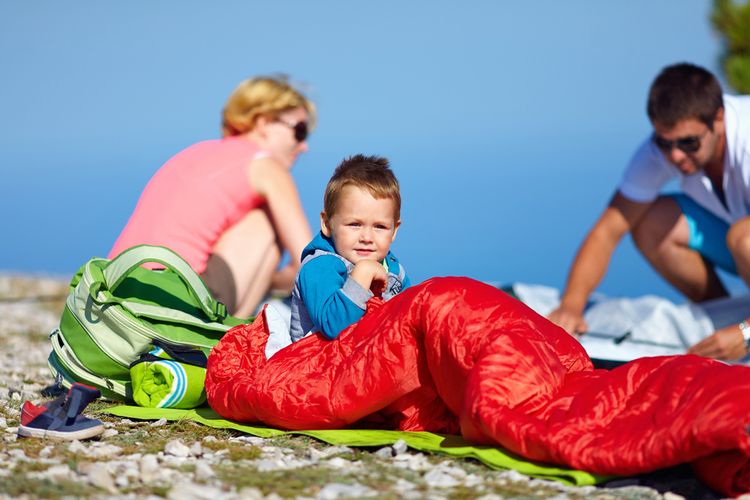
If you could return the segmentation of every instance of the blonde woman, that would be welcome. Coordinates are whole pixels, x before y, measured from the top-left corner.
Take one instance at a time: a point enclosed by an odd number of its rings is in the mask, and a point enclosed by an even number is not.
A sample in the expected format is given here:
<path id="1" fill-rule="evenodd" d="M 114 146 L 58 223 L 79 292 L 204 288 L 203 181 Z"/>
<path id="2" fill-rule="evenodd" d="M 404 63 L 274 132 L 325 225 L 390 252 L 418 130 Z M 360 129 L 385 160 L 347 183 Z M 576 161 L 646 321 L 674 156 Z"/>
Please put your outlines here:
<path id="1" fill-rule="evenodd" d="M 183 257 L 202 277 L 217 299 L 225 303 L 230 313 L 242 317 L 250 315 L 270 289 L 291 291 L 298 268 L 301 252 L 312 236 L 290 170 L 299 155 L 308 151 L 307 136 L 316 119 L 314 105 L 284 78 L 260 77 L 243 81 L 229 97 L 223 110 L 222 139 L 199 142 L 176 154 L 157 171 L 145 188 L 128 222 L 109 254 L 110 259 L 129 247 L 141 244 L 163 245 L 170 248 Z M 278 270 L 283 251 L 290 253 L 290 264 Z"/>

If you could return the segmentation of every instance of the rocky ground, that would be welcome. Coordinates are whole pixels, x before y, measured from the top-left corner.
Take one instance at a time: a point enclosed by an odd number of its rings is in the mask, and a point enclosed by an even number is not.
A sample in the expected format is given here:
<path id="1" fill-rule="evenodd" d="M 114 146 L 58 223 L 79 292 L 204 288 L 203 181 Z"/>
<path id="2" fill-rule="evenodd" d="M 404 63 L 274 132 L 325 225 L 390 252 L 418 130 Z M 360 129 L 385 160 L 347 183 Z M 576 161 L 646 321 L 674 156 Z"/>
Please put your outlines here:
<path id="1" fill-rule="evenodd" d="M 16 437 L 20 407 L 25 399 L 39 404 L 45 400 L 39 392 L 52 381 L 45 361 L 49 351 L 47 333 L 57 325 L 63 301 L 53 299 L 66 293 L 66 282 L 58 279 L 0 275 L 0 498 L 57 498 L 64 497 L 129 498 L 154 497 L 211 499 L 309 498 L 322 499 L 375 497 L 380 498 L 561 498 L 638 499 L 717 498 L 698 484 L 686 468 L 675 469 L 637 480 L 626 479 L 604 487 L 568 487 L 555 482 L 532 479 L 513 471 L 494 471 L 475 461 L 413 452 L 400 443 L 381 449 L 336 448 L 303 436 L 263 439 L 202 426 L 189 422 L 137 422 L 96 413 L 106 424 L 106 431 L 98 440 L 63 442 Z M 108 407 L 109 403 L 96 403 L 86 414 Z"/>

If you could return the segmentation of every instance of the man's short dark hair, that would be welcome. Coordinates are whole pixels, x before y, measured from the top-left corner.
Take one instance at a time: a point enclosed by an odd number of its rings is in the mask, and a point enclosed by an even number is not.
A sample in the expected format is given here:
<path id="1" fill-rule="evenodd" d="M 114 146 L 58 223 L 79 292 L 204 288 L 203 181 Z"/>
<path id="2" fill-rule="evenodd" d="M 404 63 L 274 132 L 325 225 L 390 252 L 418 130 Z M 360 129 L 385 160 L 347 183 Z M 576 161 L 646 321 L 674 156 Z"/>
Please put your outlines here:
<path id="1" fill-rule="evenodd" d="M 696 119 L 704 123 L 712 130 L 714 120 L 719 109 L 723 108 L 722 88 L 715 76 L 704 68 L 688 63 L 681 63 L 665 67 L 653 82 L 650 89 L 647 107 L 647 113 L 652 123 L 659 123 L 671 128 L 680 121 L 688 119 Z"/>

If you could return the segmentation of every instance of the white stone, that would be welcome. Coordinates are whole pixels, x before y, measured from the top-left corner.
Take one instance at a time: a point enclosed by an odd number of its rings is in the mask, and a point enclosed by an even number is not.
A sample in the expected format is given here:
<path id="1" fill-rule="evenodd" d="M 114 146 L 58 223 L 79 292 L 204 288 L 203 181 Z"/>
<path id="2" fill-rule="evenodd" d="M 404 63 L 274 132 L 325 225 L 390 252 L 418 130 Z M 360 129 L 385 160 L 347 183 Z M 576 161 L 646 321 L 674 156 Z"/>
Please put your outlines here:
<path id="1" fill-rule="evenodd" d="M 407 444 L 404 440 L 400 439 L 399 438 L 392 446 L 392 448 L 395 453 L 395 455 L 398 455 L 404 453 L 408 449 L 408 445 Z"/>
<path id="2" fill-rule="evenodd" d="M 167 443 L 164 450 L 165 454 L 184 458 L 190 456 L 190 449 L 186 446 L 178 439 Z"/>
<path id="3" fill-rule="evenodd" d="M 330 467 L 338 469 L 348 468 L 353 466 L 353 462 L 345 459 L 341 457 L 334 457 L 325 463 Z"/>
<path id="4" fill-rule="evenodd" d="M 203 461 L 197 461 L 195 468 L 195 479 L 202 481 L 207 481 L 211 479 L 216 475 L 211 466 Z"/>
<path id="5" fill-rule="evenodd" d="M 169 455 L 165 455 L 159 458 L 159 460 L 162 468 L 167 467 L 171 468 L 178 469 L 183 465 L 189 461 L 189 457 L 184 457 Z"/>
<path id="6" fill-rule="evenodd" d="M 518 482 L 529 482 L 530 478 L 528 476 L 524 475 L 517 471 L 510 469 L 511 470 L 504 471 L 502 475 L 506 478 L 511 481 Z"/>
<path id="7" fill-rule="evenodd" d="M 480 476 L 476 474 L 470 474 L 465 477 L 463 483 L 464 485 L 471 488 L 484 484 L 484 479 Z"/>
<path id="8" fill-rule="evenodd" d="M 255 466 L 258 470 L 258 472 L 268 472 L 280 470 L 299 469 L 297 468 L 303 467 L 308 464 L 297 460 L 292 460 L 280 458 L 272 459 L 265 459 L 255 460 Z"/>
<path id="9" fill-rule="evenodd" d="M 256 460 L 254 464 L 258 472 L 270 472 L 279 470 L 283 470 L 287 469 L 285 462 L 281 460 L 277 459 L 260 459 Z"/>
<path id="10" fill-rule="evenodd" d="M 159 466 L 158 461 L 156 455 L 150 454 L 142 457 L 139 463 L 139 467 L 141 479 L 144 483 L 151 483 L 156 479 L 159 472 Z"/>
<path id="11" fill-rule="evenodd" d="M 117 475 L 115 479 L 115 483 L 118 488 L 125 488 L 129 485 L 129 481 L 128 477 L 124 474 L 120 474 L 122 475 Z"/>
<path id="12" fill-rule="evenodd" d="M 70 453 L 77 454 L 81 454 L 86 452 L 86 447 L 78 440 L 73 440 L 68 446 L 68 450 Z"/>
<path id="13" fill-rule="evenodd" d="M 72 473 L 71 469 L 66 465 L 54 465 L 45 471 L 45 476 L 54 479 L 58 480 L 63 479 L 67 479 Z"/>
<path id="14" fill-rule="evenodd" d="M 158 427 L 167 425 L 168 422 L 166 418 L 162 418 L 160 419 L 150 423 L 149 425 L 152 427 Z"/>
<path id="15" fill-rule="evenodd" d="M 87 478 L 88 482 L 94 486 L 101 488 L 111 493 L 116 493 L 117 491 L 114 481 L 105 463 L 86 463 L 84 464 L 79 464 L 79 472 L 84 474 Z"/>
<path id="16" fill-rule="evenodd" d="M 413 454 L 405 454 L 396 455 L 393 463 L 395 466 L 418 472 L 430 470 L 434 467 L 432 465 L 423 453 Z"/>
<path id="17" fill-rule="evenodd" d="M 222 497 L 222 491 L 218 488 L 202 485 L 187 481 L 188 482 L 179 482 L 172 487 L 167 495 L 167 499 L 174 500 L 215 500 Z"/>
<path id="18" fill-rule="evenodd" d="M 39 452 L 39 456 L 43 458 L 49 457 L 53 451 L 53 447 L 51 446 L 46 446 Z"/>
<path id="19" fill-rule="evenodd" d="M 126 458 L 124 462 L 119 462 L 118 467 L 118 474 L 127 477 L 131 481 L 140 482 L 139 466 L 139 462 L 134 461 L 130 458 Z"/>
<path id="20" fill-rule="evenodd" d="M 376 495 L 375 491 L 362 485 L 356 484 L 350 484 L 330 483 L 325 486 L 316 496 L 317 499 L 324 500 L 332 500 L 340 498 L 356 498 L 371 497 Z"/>
<path id="21" fill-rule="evenodd" d="M 7 421 L 5 417 L 0 416 L 0 429 L 4 429 L 7 428 Z"/>
<path id="22" fill-rule="evenodd" d="M 11 459 L 19 461 L 27 461 L 27 458 L 25 453 L 23 449 L 19 449 L 8 450 L 8 454 Z"/>
<path id="23" fill-rule="evenodd" d="M 240 500 L 263 500 L 264 496 L 261 491 L 257 488 L 251 487 L 244 487 L 238 491 L 238 496 Z M 269 497 L 265 497 L 266 500 L 270 499 L 270 495 Z"/>
<path id="24" fill-rule="evenodd" d="M 451 488 L 462 484 L 456 478 L 444 471 L 438 468 L 428 471 L 424 476 L 424 480 L 430 487 L 445 488 Z"/>
<path id="25" fill-rule="evenodd" d="M 203 450 L 200 442 L 195 442 L 190 446 L 189 451 L 190 455 L 195 457 L 199 457 L 203 455 Z"/>
<path id="26" fill-rule="evenodd" d="M 166 484 L 164 485 L 172 484 L 176 481 L 189 481 L 188 479 L 175 469 L 165 468 L 161 467 L 158 471 L 156 481 L 157 484 Z"/>
<path id="27" fill-rule="evenodd" d="M 101 438 L 105 439 L 113 437 L 119 434 L 119 430 L 112 428 L 108 428 L 101 434 Z"/>
<path id="28" fill-rule="evenodd" d="M 416 488 L 415 484 L 402 478 L 399 478 L 394 485 L 394 489 L 395 489 L 397 493 L 404 492 L 412 491 Z"/>
<path id="29" fill-rule="evenodd" d="M 88 457 L 97 458 L 107 458 L 114 457 L 120 454 L 122 450 L 119 446 L 103 443 L 96 443 L 84 452 Z"/>
<path id="30" fill-rule="evenodd" d="M 320 450 L 311 447 L 308 451 L 308 455 L 311 459 L 316 460 L 324 459 L 330 457 L 334 455 L 349 454 L 353 454 L 353 450 L 351 448 L 344 446 L 330 446 Z"/>
<path id="31" fill-rule="evenodd" d="M 212 435 L 207 435 L 209 436 L 205 436 L 203 439 L 204 442 L 215 442 L 219 440 L 214 436 Z"/>
<path id="32" fill-rule="evenodd" d="M 378 457 L 384 459 L 390 459 L 397 455 L 397 454 L 394 449 L 390 446 L 386 446 L 379 449 L 375 452 L 373 454 Z"/>
<path id="33" fill-rule="evenodd" d="M 267 439 L 254 436 L 238 436 L 230 439 L 231 442 L 237 441 L 246 443 L 255 446 L 263 446 Z M 214 436 L 209 436 L 212 437 Z"/>
<path id="34" fill-rule="evenodd" d="M 462 481 L 467 477 L 467 472 L 463 469 L 455 465 L 454 466 L 455 462 L 449 461 L 444 461 L 438 465 L 438 468 L 442 470 L 453 477 Z"/>

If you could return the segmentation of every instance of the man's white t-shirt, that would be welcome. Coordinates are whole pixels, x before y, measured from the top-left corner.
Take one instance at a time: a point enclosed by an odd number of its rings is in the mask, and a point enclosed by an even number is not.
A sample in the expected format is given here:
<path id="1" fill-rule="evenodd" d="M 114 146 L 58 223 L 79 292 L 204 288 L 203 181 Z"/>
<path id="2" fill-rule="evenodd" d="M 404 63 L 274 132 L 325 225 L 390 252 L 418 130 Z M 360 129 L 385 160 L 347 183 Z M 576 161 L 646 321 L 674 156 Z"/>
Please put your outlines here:
<path id="1" fill-rule="evenodd" d="M 645 140 L 636 151 L 628 166 L 618 189 L 622 195 L 633 201 L 647 203 L 655 199 L 664 185 L 671 179 L 679 177 L 682 191 L 709 211 L 730 224 L 750 214 L 750 96 L 734 96 L 724 95 L 725 121 L 727 148 L 724 167 L 723 184 L 727 207 L 722 204 L 709 179 L 702 171 L 692 175 L 684 175 L 668 161 L 650 137 Z"/>

